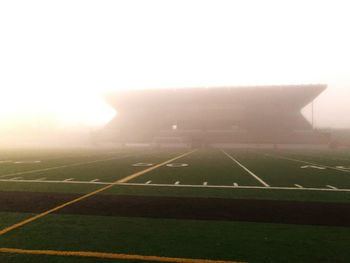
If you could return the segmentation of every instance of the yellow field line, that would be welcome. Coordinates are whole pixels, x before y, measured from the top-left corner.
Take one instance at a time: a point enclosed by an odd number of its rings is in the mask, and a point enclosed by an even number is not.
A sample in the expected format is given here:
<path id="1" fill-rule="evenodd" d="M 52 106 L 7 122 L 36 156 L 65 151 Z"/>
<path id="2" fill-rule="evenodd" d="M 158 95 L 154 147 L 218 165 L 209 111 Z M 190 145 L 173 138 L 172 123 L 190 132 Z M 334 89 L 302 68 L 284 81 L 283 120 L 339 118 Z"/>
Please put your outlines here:
<path id="1" fill-rule="evenodd" d="M 124 183 L 130 180 L 149 172 L 174 161 L 192 153 L 197 150 L 192 150 L 192 151 L 185 153 L 163 162 L 156 165 L 130 175 L 122 179 L 116 181 L 111 184 L 84 195 L 55 207 L 44 212 L 24 220 L 20 222 L 8 227 L 1 230 L 0 232 L 0 236 L 1 236 L 15 229 L 39 219 L 45 216 L 61 209 L 72 204 L 76 203 L 89 197 L 95 195 L 108 189 L 119 183 Z"/>
<path id="2" fill-rule="evenodd" d="M 128 254 L 110 253 L 95 252 L 77 251 L 67 251 L 45 250 L 33 250 L 10 248 L 0 248 L 0 253 L 15 253 L 19 254 L 42 255 L 65 256 L 87 257 L 109 259 L 136 260 L 145 261 L 160 262 L 183 263 L 239 263 L 232 261 L 216 260 L 202 259 L 178 258 L 168 257 L 155 256 L 135 255 Z"/>

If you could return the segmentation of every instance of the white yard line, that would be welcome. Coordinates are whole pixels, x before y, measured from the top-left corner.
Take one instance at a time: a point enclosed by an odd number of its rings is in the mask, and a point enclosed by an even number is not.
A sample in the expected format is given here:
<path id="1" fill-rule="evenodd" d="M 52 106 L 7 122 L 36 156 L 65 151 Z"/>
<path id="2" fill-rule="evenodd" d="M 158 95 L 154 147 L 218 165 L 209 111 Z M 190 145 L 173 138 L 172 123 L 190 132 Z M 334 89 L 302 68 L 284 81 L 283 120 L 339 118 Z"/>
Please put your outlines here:
<path id="1" fill-rule="evenodd" d="M 22 177 L 17 177 L 13 178 L 10 178 L 10 180 L 16 180 L 24 178 Z"/>
<path id="2" fill-rule="evenodd" d="M 96 182 L 100 180 L 98 179 L 94 179 L 89 182 Z"/>
<path id="3" fill-rule="evenodd" d="M 233 157 L 223 150 L 221 150 L 225 155 L 237 164 L 248 173 L 252 176 L 263 185 L 266 187 L 269 187 L 269 185 L 255 174 Z"/>
<path id="4" fill-rule="evenodd" d="M 109 185 L 113 184 L 119 186 L 134 186 L 157 187 L 173 187 L 196 188 L 210 188 L 233 189 L 249 189 L 272 190 L 290 190 L 313 191 L 317 191 L 340 192 L 350 192 L 350 189 L 324 188 L 309 188 L 287 187 L 274 187 L 268 186 L 270 187 L 256 186 L 245 186 L 213 185 L 206 185 L 208 186 L 200 185 L 191 185 L 177 184 L 179 185 L 171 184 L 155 184 L 133 183 L 124 183 L 102 182 L 80 181 L 69 181 L 47 180 L 41 180 L 43 181 L 35 180 L 18 180 L 4 179 L 0 179 L 0 182 L 24 183 L 42 183 L 65 184 L 88 184 L 105 185 Z"/>
<path id="5" fill-rule="evenodd" d="M 74 180 L 74 178 L 69 178 L 62 181 L 66 181 L 65 182 Z"/>
<path id="6" fill-rule="evenodd" d="M 312 165 L 322 167 L 339 171 L 343 172 L 350 173 L 350 170 L 347 170 L 330 166 L 317 163 L 310 162 L 293 158 L 286 157 L 284 156 L 268 154 L 263 154 L 266 156 L 268 156 L 279 159 L 283 159 L 296 162 Z"/>
<path id="7" fill-rule="evenodd" d="M 126 158 L 131 156 L 132 155 L 128 155 L 126 156 L 122 156 L 104 159 L 97 160 L 86 162 L 81 162 L 65 165 L 52 167 L 40 169 L 31 170 L 27 171 L 13 173 L 2 175 L 0 177 L 1 178 L 12 176 L 20 175 L 29 174 L 40 172 L 48 171 L 70 167 L 78 166 L 83 165 L 95 163 L 108 161 L 112 160 L 116 160 Z"/>
<path id="8" fill-rule="evenodd" d="M 33 179 L 36 181 L 42 181 L 46 179 L 44 176 L 43 178 Z"/>

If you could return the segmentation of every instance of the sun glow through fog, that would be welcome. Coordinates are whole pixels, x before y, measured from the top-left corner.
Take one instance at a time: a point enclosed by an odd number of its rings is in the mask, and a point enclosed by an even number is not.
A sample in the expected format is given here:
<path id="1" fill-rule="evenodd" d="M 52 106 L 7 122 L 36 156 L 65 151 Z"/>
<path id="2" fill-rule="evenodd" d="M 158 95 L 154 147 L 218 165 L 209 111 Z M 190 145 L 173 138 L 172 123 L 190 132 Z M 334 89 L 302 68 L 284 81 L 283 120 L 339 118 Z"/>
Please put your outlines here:
<path id="1" fill-rule="evenodd" d="M 67 124 L 83 124 L 93 126 L 101 126 L 107 123 L 115 114 L 115 110 L 105 103 L 102 98 L 98 96 L 87 96 L 77 95 L 70 97 L 62 96 L 57 105 L 52 110 L 59 120 Z M 59 106 L 61 101 L 63 105 Z"/>
<path id="2" fill-rule="evenodd" d="M 87 126 L 102 126 L 108 122 L 116 113 L 114 109 L 109 106 L 98 93 L 90 93 L 83 90 L 71 92 L 63 90 L 64 91 L 49 92 L 46 90 L 33 89 L 25 91 L 13 91 L 3 92 L 0 101 L 0 116 L 2 126 L 13 125 L 19 125 L 15 122 L 25 122 L 26 125 L 31 122 L 37 123 L 51 120 L 58 127 L 82 125 Z"/>

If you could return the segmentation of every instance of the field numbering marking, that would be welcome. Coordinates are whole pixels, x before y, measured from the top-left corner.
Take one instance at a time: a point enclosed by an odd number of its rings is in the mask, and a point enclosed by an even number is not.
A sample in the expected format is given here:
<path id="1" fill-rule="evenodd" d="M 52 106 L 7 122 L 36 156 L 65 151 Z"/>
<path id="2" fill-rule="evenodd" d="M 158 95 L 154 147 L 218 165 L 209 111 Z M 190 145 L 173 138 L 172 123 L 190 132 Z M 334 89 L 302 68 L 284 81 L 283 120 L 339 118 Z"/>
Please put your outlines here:
<path id="1" fill-rule="evenodd" d="M 165 166 L 169 167 L 176 168 L 182 167 L 185 167 L 190 166 L 188 164 L 184 163 L 170 163 Z"/>
<path id="2" fill-rule="evenodd" d="M 310 168 L 314 169 L 325 170 L 326 168 L 321 166 L 309 165 L 305 165 L 300 167 L 302 169 Z"/>
<path id="3" fill-rule="evenodd" d="M 225 155 L 237 164 L 248 173 L 252 176 L 263 185 L 266 187 L 269 187 L 269 185 L 255 174 L 233 157 L 223 150 L 221 150 Z"/>
<path id="4" fill-rule="evenodd" d="M 149 167 L 155 165 L 152 163 L 140 163 L 142 162 L 138 163 L 132 164 L 132 166 L 137 167 Z"/>
<path id="5" fill-rule="evenodd" d="M 344 169 L 346 168 L 341 168 L 330 166 L 325 165 L 311 162 L 306 161 L 293 158 L 291 158 L 279 155 L 267 154 L 266 153 L 262 155 L 268 156 L 274 158 L 287 160 L 301 163 L 306 164 L 307 164 L 306 168 L 310 168 L 322 169 L 322 168 L 326 169 L 326 168 L 339 171 L 344 172 L 350 173 L 350 170 Z M 318 167 L 320 168 L 315 168 Z"/>
<path id="6" fill-rule="evenodd" d="M 87 194 L 85 194 L 79 197 L 48 210 L 44 212 L 28 218 L 24 220 L 5 228 L 0 231 L 0 236 L 1 236 L 13 230 L 23 226 L 37 220 L 63 208 L 75 203 L 79 202 L 91 196 L 93 196 L 110 188 L 116 185 L 121 183 L 125 183 L 133 179 L 158 168 L 174 161 L 190 154 L 197 150 L 193 150 L 188 152 L 187 152 L 168 160 L 153 166 L 132 174 L 121 179 L 115 181 L 110 184 L 96 190 Z"/>
<path id="7" fill-rule="evenodd" d="M 336 168 L 341 169 L 350 170 L 350 167 L 340 166 L 336 166 Z"/>

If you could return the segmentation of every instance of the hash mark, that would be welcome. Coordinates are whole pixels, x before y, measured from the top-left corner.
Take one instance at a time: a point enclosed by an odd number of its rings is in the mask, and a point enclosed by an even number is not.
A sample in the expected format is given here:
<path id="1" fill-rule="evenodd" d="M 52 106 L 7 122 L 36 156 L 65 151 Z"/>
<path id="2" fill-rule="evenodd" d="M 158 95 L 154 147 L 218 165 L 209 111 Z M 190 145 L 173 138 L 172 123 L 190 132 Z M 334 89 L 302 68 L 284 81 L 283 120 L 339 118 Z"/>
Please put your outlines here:
<path id="1" fill-rule="evenodd" d="M 326 185 L 326 187 L 333 189 L 338 189 L 338 188 L 330 185 Z"/>

